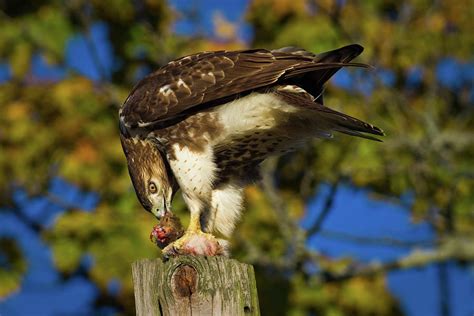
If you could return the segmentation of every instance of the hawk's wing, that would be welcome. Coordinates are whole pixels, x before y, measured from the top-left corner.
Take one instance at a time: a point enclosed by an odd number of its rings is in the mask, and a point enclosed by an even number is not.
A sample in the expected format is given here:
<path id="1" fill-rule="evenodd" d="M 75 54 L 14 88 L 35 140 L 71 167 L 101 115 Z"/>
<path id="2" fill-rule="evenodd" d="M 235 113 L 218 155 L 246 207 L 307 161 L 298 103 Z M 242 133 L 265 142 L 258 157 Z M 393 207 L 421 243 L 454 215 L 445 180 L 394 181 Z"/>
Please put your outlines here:
<path id="1" fill-rule="evenodd" d="M 312 57 L 315 62 L 320 63 L 332 63 L 336 62 L 343 63 L 347 63 L 362 53 L 363 47 L 359 45 L 349 45 L 333 50 L 318 54 L 314 54 L 301 48 L 293 47 L 284 47 L 273 51 L 278 52 L 285 52 L 310 57 Z M 315 98 L 317 103 L 323 104 L 323 97 L 322 95 L 324 83 L 330 79 L 341 67 L 333 67 L 328 69 L 324 69 L 308 72 L 294 79 L 293 83 L 299 86 L 311 94 Z"/>
<path id="2" fill-rule="evenodd" d="M 271 85 L 279 81 L 297 79 L 307 73 L 315 72 L 306 85 L 310 85 L 317 89 L 336 71 L 342 66 L 352 66 L 367 67 L 363 64 L 346 62 L 362 52 L 363 48 L 359 45 L 350 45 L 337 50 L 317 55 L 298 49 L 288 48 L 272 51 L 260 49 L 237 51 L 221 51 L 200 53 L 175 60 L 140 81 L 134 88 L 121 109 L 120 118 L 123 124 L 128 127 L 144 127 L 169 121 L 191 112 L 200 110 L 196 107 L 203 104 L 209 106 L 222 103 L 233 98 L 237 95 L 255 89 Z"/>

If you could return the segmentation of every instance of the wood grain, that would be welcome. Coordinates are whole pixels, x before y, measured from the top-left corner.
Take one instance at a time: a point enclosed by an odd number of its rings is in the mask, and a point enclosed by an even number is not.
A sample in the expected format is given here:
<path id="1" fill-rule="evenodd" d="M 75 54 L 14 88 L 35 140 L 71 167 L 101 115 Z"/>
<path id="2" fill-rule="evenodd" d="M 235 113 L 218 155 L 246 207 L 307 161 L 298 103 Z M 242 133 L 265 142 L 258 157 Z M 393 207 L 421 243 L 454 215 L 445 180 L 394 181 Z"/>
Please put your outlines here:
<path id="1" fill-rule="evenodd" d="M 260 315 L 255 277 L 253 267 L 235 260 L 222 257 L 208 257 L 180 256 L 163 263 L 161 259 L 145 259 L 135 262 L 132 266 L 132 271 L 135 295 L 136 312 L 138 316 L 153 315 Z"/>

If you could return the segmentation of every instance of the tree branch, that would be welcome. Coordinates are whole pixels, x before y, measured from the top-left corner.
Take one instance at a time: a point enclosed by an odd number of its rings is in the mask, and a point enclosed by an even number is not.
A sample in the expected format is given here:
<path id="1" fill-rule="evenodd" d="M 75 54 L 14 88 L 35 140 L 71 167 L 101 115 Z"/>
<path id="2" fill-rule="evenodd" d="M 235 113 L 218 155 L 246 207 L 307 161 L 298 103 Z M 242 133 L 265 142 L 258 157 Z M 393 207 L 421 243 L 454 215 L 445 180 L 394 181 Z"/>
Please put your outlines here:
<path id="1" fill-rule="evenodd" d="M 450 316 L 450 310 L 451 312 L 450 303 L 451 297 L 449 287 L 449 275 L 448 268 L 445 262 L 438 264 L 438 271 L 439 293 L 440 291 L 439 297 L 440 297 L 439 301 L 440 315 L 445 316 Z"/>
<path id="2" fill-rule="evenodd" d="M 324 222 L 326 218 L 329 214 L 332 208 L 334 200 L 335 194 L 336 196 L 338 186 L 339 184 L 339 180 L 336 180 L 331 186 L 328 194 L 326 197 L 323 208 L 320 213 L 314 224 L 307 230 L 307 236 L 310 236 L 318 233 L 321 229 Z"/>
<path id="3" fill-rule="evenodd" d="M 99 81 L 105 81 L 107 78 L 107 72 L 105 68 L 100 59 L 98 50 L 92 38 L 91 27 L 92 22 L 90 17 L 90 13 L 88 11 L 85 7 L 82 7 L 76 11 L 76 15 L 79 20 L 84 32 L 83 37 L 84 35 L 84 41 L 89 52 L 93 63 L 97 70 L 99 75 Z"/>
<path id="4" fill-rule="evenodd" d="M 297 221 L 293 220 L 288 214 L 288 210 L 285 203 L 279 194 L 274 181 L 273 176 L 275 172 L 278 159 L 275 157 L 267 160 L 262 169 L 262 186 L 263 190 L 270 202 L 277 218 L 277 222 L 280 231 L 285 241 L 286 246 L 289 251 L 285 259 L 285 263 L 281 265 L 289 267 L 296 265 L 301 256 L 306 250 L 306 235 L 304 230 L 298 225 Z"/>
<path id="5" fill-rule="evenodd" d="M 347 270 L 340 273 L 329 272 L 325 271 L 320 274 L 324 281 L 340 281 L 360 276 L 368 276 L 400 269 L 407 269 L 421 267 L 434 263 L 443 263 L 451 260 L 463 262 L 474 262 L 474 243 L 472 238 L 458 237 L 452 237 L 441 242 L 438 248 L 427 250 L 415 250 L 409 254 L 396 260 L 384 263 L 375 262 L 364 265 L 354 266 L 349 267 Z"/>
<path id="6" fill-rule="evenodd" d="M 384 236 L 378 237 L 374 237 L 360 236 L 347 233 L 343 232 L 328 230 L 321 230 L 319 234 L 320 236 L 352 243 L 356 243 L 365 245 L 365 246 L 369 245 L 384 246 L 404 248 L 423 247 L 430 247 L 434 246 L 434 242 L 431 240 L 423 240 L 417 241 L 407 240 L 407 241 Z"/>
<path id="7" fill-rule="evenodd" d="M 274 182 L 273 176 L 275 172 L 276 166 L 278 160 L 276 158 L 272 158 L 267 160 L 262 169 L 262 188 L 264 192 L 272 206 L 272 209 L 275 213 L 280 230 L 283 236 L 287 239 L 293 234 L 293 230 L 299 226 L 288 216 L 288 212 L 286 208 L 283 200 L 279 194 Z"/>

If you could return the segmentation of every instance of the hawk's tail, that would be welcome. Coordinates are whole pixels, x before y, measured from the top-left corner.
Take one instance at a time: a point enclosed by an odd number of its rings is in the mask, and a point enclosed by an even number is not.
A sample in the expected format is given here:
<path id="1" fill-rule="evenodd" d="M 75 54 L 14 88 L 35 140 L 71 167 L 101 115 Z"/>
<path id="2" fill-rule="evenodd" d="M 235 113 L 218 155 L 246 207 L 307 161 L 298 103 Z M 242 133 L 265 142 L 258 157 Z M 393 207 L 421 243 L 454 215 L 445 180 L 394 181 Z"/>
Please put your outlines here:
<path id="1" fill-rule="evenodd" d="M 313 103 L 310 109 L 317 112 L 312 114 L 315 115 L 316 113 L 316 119 L 323 119 L 328 123 L 331 130 L 350 135 L 364 138 L 377 141 L 382 141 L 376 137 L 370 136 L 372 135 L 385 136 L 383 130 L 373 125 L 348 115 L 331 109 L 322 105 L 316 104 L 318 103 Z"/>
<path id="2" fill-rule="evenodd" d="M 300 126 L 302 131 L 309 136 L 331 136 L 331 132 L 334 131 L 377 141 L 381 141 L 377 138 L 370 135 L 384 136 L 384 132 L 380 128 L 348 115 L 325 106 L 317 102 L 304 91 L 286 89 L 280 89 L 275 92 L 288 103 L 300 110 L 297 115 L 300 119 L 303 125 Z"/>
<path id="3" fill-rule="evenodd" d="M 369 134 L 383 136 L 384 132 L 379 128 L 363 121 L 340 112 L 333 110 L 322 105 L 322 94 L 323 86 L 341 67 L 337 68 L 334 68 L 312 72 L 307 74 L 307 76 L 312 76 L 307 80 L 313 85 L 313 89 L 321 89 L 315 97 L 320 95 L 313 107 L 316 107 L 320 115 L 333 125 L 333 130 L 339 132 L 350 135 L 378 141 L 381 141 L 377 138 L 366 134 Z M 324 63 L 338 62 L 343 63 L 348 63 L 363 52 L 363 47 L 357 44 L 352 44 L 341 48 L 316 55 L 314 57 L 317 62 Z"/>

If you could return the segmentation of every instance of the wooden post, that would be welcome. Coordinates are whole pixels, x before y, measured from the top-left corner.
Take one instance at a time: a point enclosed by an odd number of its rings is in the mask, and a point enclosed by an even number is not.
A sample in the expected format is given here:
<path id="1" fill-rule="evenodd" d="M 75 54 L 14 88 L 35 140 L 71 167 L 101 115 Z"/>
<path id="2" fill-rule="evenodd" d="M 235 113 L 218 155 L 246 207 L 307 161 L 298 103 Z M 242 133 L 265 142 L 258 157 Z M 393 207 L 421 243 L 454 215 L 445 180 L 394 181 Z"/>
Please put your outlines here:
<path id="1" fill-rule="evenodd" d="M 135 297 L 136 312 L 137 316 L 161 315 L 260 315 L 255 277 L 253 267 L 228 258 L 219 257 L 179 256 L 164 263 L 159 259 L 145 259 L 137 261 L 132 265 L 132 269 Z"/>

